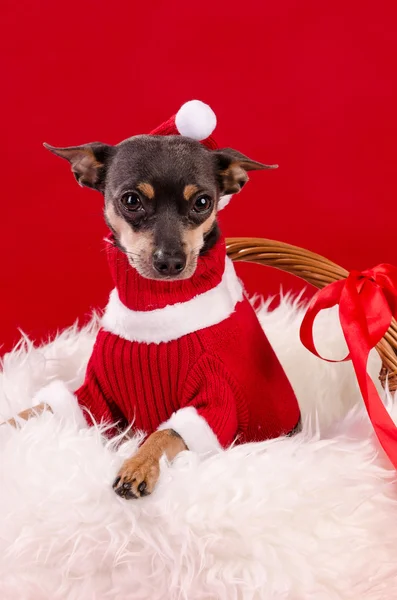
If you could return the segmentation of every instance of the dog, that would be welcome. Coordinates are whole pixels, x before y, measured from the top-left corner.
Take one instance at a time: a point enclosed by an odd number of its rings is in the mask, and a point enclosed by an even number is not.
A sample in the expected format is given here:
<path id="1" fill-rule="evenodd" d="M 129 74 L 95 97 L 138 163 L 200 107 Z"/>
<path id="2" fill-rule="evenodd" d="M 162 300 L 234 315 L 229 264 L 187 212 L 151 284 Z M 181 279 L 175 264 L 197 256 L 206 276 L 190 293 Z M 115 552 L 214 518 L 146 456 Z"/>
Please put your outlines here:
<path id="1" fill-rule="evenodd" d="M 226 252 L 218 221 L 218 209 L 223 197 L 240 192 L 247 182 L 249 171 L 271 168 L 233 149 L 210 148 L 196 140 L 182 135 L 149 135 L 131 137 L 114 146 L 98 142 L 66 148 L 44 146 L 57 156 L 67 160 L 78 183 L 102 193 L 104 200 L 104 214 L 110 233 L 107 243 L 108 258 L 115 286 L 109 300 L 83 385 L 76 393 L 78 404 L 97 420 L 124 427 L 132 423 L 149 434 L 136 454 L 124 462 L 113 484 L 116 493 L 127 500 L 152 493 L 159 476 L 160 459 L 164 454 L 170 462 L 181 452 L 189 449 L 205 452 L 238 443 L 291 434 L 299 427 L 300 413 L 294 393 L 245 295 Z M 49 403 L 39 405 L 38 410 L 55 410 Z"/>

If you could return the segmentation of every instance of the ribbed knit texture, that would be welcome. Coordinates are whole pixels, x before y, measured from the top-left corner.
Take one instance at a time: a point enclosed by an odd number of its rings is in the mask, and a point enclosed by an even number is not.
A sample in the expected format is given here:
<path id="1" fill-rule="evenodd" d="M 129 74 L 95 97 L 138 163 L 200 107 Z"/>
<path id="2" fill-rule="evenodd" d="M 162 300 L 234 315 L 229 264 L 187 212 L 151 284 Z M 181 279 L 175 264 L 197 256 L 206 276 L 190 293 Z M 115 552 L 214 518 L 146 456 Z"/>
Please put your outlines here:
<path id="1" fill-rule="evenodd" d="M 299 409 L 292 389 L 248 301 L 245 299 L 236 306 L 235 312 L 222 322 L 167 343 L 149 344 L 127 341 L 107 331 L 100 330 L 88 367 L 85 383 L 77 393 L 80 404 L 87 407 L 97 421 L 118 422 L 122 427 L 134 421 L 136 427 L 150 434 L 180 408 L 193 406 L 208 423 L 223 446 L 230 445 L 238 435 L 240 441 L 261 440 L 287 433 L 293 429 L 299 418 Z M 125 256 L 113 246 L 108 257 L 121 299 L 136 310 L 148 310 L 148 304 L 155 309 L 165 305 L 165 299 L 172 304 L 206 291 L 219 283 L 223 273 L 225 257 L 225 247 L 222 239 L 205 257 L 201 257 L 195 275 L 185 282 L 154 282 L 141 278 L 135 270 L 125 264 Z M 130 268 L 126 277 L 124 269 Z"/>
<path id="2" fill-rule="evenodd" d="M 187 301 L 213 288 L 219 284 L 222 278 L 224 270 L 226 249 L 224 240 L 220 238 L 210 252 L 200 257 L 195 273 L 191 278 L 179 281 L 152 280 L 143 278 L 129 263 L 126 255 L 115 247 L 111 236 L 108 237 L 107 254 L 109 266 L 114 284 L 118 291 L 121 302 L 128 308 L 135 311 L 147 311 L 162 308 L 168 305 Z"/>

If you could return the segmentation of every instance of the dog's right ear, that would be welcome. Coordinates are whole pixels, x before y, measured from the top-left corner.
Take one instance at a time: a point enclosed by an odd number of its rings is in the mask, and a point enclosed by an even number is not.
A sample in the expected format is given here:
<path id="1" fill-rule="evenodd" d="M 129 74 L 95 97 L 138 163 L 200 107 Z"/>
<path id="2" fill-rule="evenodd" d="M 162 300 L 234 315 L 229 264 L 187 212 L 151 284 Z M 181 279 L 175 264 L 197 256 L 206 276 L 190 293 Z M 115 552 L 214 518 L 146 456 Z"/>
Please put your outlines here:
<path id="1" fill-rule="evenodd" d="M 81 146 L 61 148 L 53 147 L 48 144 L 44 143 L 44 147 L 56 155 L 69 161 L 71 165 L 72 171 L 77 181 L 80 185 L 89 187 L 97 190 L 103 192 L 106 172 L 106 166 L 114 151 L 113 146 L 97 142 Z"/>
<path id="2" fill-rule="evenodd" d="M 247 172 L 252 170 L 275 169 L 279 165 L 266 165 L 252 160 L 246 156 L 235 150 L 230 148 L 213 151 L 216 162 L 216 168 L 221 191 L 222 195 L 227 195 L 234 194 L 240 191 L 248 180 Z"/>

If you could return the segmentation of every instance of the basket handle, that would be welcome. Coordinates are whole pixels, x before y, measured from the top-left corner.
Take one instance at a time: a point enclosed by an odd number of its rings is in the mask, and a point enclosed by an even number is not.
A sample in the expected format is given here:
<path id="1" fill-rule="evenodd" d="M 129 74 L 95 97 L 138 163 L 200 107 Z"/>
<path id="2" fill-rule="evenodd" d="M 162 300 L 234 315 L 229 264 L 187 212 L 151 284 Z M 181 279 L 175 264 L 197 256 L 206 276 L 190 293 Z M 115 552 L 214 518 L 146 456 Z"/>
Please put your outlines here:
<path id="1" fill-rule="evenodd" d="M 240 261 L 251 262 L 280 269 L 299 277 L 310 284 L 320 289 L 331 283 L 347 277 L 348 271 L 322 256 L 301 248 L 281 242 L 259 238 L 228 238 L 226 242 L 227 255 L 234 261 Z M 397 324 L 394 318 L 388 331 L 376 347 L 382 361 L 382 367 L 379 377 L 384 388 L 387 379 L 389 389 L 394 392 L 397 388 Z"/>

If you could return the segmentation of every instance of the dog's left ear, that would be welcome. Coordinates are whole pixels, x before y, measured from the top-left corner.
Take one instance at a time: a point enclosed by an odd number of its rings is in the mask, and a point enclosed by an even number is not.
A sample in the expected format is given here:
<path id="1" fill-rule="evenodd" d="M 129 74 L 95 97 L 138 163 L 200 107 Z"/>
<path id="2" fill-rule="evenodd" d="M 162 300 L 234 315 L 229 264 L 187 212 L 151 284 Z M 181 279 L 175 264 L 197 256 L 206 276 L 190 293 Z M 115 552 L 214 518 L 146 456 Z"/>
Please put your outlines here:
<path id="1" fill-rule="evenodd" d="M 220 150 L 214 151 L 213 154 L 216 162 L 216 166 L 221 194 L 233 194 L 239 192 L 248 180 L 247 171 L 270 169 L 275 169 L 279 165 L 266 165 L 253 160 L 233 149 L 228 148 Z"/>
<path id="2" fill-rule="evenodd" d="M 106 170 L 106 166 L 114 150 L 112 146 L 98 142 L 95 142 L 90 144 L 74 147 L 56 148 L 44 143 L 44 147 L 56 155 L 69 161 L 71 165 L 73 174 L 80 185 L 89 187 L 97 190 L 103 192 Z"/>

